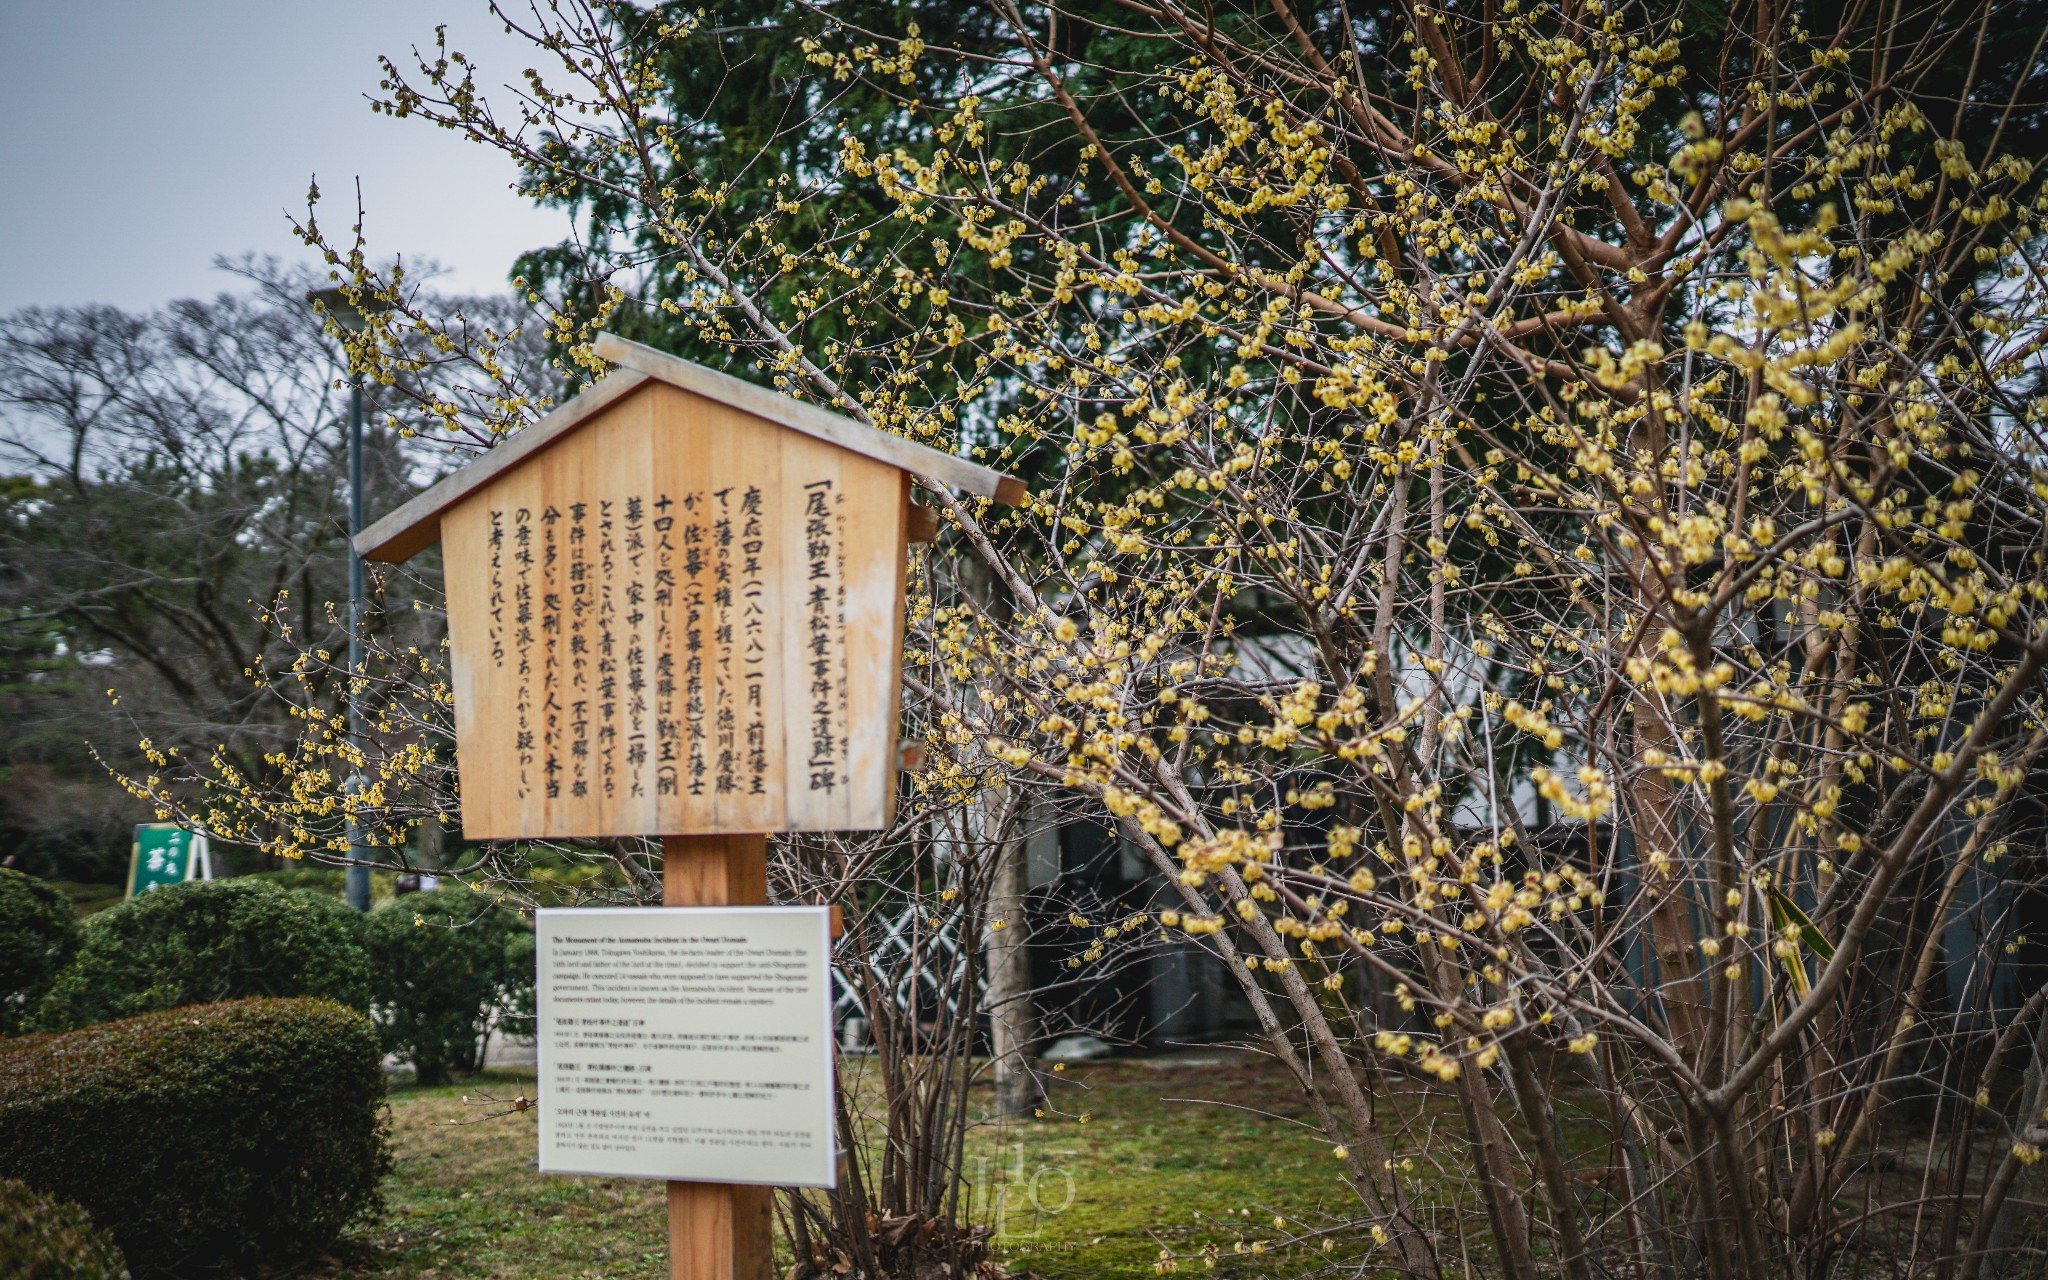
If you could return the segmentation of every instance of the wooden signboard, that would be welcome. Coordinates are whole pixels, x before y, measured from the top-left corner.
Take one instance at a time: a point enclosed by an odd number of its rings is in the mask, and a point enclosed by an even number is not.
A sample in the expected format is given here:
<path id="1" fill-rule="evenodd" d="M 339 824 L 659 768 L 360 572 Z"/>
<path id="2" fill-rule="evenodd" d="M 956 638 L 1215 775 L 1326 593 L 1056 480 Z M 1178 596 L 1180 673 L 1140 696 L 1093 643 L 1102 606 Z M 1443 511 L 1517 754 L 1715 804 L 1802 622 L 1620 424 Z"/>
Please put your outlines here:
<path id="1" fill-rule="evenodd" d="M 913 470 L 1007 499 L 1016 485 L 999 474 L 608 335 L 599 352 L 637 367 L 611 378 L 366 531 L 357 544 L 372 559 L 403 560 L 438 537 L 443 544 L 465 836 L 475 839 L 878 829 L 890 823 L 895 797 L 905 557 Z"/>
<path id="2" fill-rule="evenodd" d="M 996 472 L 608 334 L 594 348 L 622 369 L 365 530 L 353 544 L 362 557 L 396 563 L 443 542 L 464 832 L 473 839 L 661 835 L 668 906 L 765 904 L 767 831 L 875 829 L 889 825 L 895 798 L 906 543 L 930 535 L 931 516 L 909 503 L 911 476 L 1016 505 L 1022 485 Z M 686 1178 L 669 1182 L 671 1276 L 679 1280 L 768 1280 L 772 1257 L 768 1187 Z M 781 1169 L 749 1166 L 748 1179 L 827 1182 L 813 1159 Z"/>
<path id="3" fill-rule="evenodd" d="M 472 710 L 458 729 L 465 834 L 472 839 L 878 828 L 889 824 L 894 798 L 908 477 L 893 467 L 770 424 L 658 381 L 640 388 L 552 452 L 545 465 L 514 470 L 442 519 L 456 702 Z"/>

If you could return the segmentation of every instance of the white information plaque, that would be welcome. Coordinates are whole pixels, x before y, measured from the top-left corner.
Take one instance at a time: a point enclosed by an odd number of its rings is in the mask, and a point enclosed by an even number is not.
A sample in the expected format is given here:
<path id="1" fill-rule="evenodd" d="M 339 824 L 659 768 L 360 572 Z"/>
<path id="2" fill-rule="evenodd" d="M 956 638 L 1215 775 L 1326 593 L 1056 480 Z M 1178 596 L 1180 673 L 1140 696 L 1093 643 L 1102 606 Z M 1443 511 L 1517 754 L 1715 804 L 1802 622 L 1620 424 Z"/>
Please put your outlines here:
<path id="1" fill-rule="evenodd" d="M 828 908 L 819 907 L 706 907 L 621 909 L 541 909 L 537 914 L 540 1169 L 545 1172 L 830 1188 L 835 1183 Z"/>

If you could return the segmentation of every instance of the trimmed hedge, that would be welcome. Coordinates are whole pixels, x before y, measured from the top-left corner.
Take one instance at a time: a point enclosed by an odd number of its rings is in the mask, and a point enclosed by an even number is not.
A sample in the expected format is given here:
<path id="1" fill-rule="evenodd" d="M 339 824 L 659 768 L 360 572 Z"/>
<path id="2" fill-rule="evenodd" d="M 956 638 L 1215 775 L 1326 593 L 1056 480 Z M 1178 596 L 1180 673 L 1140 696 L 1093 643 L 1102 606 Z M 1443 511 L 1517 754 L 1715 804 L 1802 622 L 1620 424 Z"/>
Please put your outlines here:
<path id="1" fill-rule="evenodd" d="M 489 1034 L 499 1025 L 530 1010 L 534 980 L 532 929 L 516 912 L 494 903 L 486 895 L 466 888 L 448 888 L 403 896 L 370 913 L 363 932 L 372 967 L 372 1012 L 386 1049 L 414 1065 L 420 1083 L 442 1083 L 451 1070 L 479 1070 Z"/>
<path id="2" fill-rule="evenodd" d="M 348 1222 L 378 1206 L 378 1183 L 390 1166 L 380 1049 L 366 1016 L 324 999 L 247 999 L 160 1012 L 72 1031 L 0 1040 L 0 1173 L 80 1204 L 113 1233 L 137 1279 L 286 1265 L 329 1246 Z"/>
<path id="3" fill-rule="evenodd" d="M 246 879 L 189 882 L 156 889 L 91 917 L 85 924 L 83 946 L 40 1005 L 34 1021 L 45 1030 L 61 1030 L 162 1009 L 253 996 L 321 996 L 358 1009 L 368 1009 L 370 970 L 361 942 L 361 917 L 338 901 L 312 891 L 287 889 Z"/>
<path id="4" fill-rule="evenodd" d="M 297 861 L 277 870 L 257 872 L 236 878 L 249 881 L 272 884 L 281 888 L 310 890 L 333 898 L 342 898 L 345 894 L 347 869 Z"/>
<path id="5" fill-rule="evenodd" d="M 81 1206 L 38 1192 L 22 1181 L 0 1178 L 0 1275 L 12 1280 L 127 1280 L 129 1272 L 109 1233 L 95 1226 Z"/>
<path id="6" fill-rule="evenodd" d="M 66 895 L 46 882 L 11 869 L 0 868 L 0 1035 L 13 1035 L 25 1029 L 36 1007 L 81 946 L 82 928 Z"/>

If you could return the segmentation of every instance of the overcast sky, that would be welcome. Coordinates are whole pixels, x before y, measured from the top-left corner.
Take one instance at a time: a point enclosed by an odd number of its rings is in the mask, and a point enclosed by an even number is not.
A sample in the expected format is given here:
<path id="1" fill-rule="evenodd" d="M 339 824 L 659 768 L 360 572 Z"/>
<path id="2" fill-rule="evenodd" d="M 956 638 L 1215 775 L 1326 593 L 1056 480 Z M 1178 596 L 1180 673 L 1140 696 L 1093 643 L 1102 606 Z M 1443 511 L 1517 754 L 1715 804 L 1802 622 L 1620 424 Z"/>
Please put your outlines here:
<path id="1" fill-rule="evenodd" d="M 210 265 L 215 255 L 255 252 L 311 261 L 290 230 L 286 212 L 302 212 L 309 178 L 317 175 L 324 197 L 320 222 L 332 234 L 347 233 L 360 177 L 372 254 L 436 259 L 451 270 L 438 287 L 460 292 L 500 291 L 517 252 L 561 239 L 569 227 L 562 212 L 537 210 L 509 190 L 513 168 L 496 154 L 422 122 L 371 114 L 364 95 L 377 89 L 377 54 L 405 55 L 414 44 L 430 48 L 436 22 L 447 22 L 452 46 L 476 57 L 488 86 L 514 82 L 533 59 L 490 18 L 481 0 L 0 0 L 0 313 L 25 306 L 105 302 L 138 309 L 235 285 Z"/>

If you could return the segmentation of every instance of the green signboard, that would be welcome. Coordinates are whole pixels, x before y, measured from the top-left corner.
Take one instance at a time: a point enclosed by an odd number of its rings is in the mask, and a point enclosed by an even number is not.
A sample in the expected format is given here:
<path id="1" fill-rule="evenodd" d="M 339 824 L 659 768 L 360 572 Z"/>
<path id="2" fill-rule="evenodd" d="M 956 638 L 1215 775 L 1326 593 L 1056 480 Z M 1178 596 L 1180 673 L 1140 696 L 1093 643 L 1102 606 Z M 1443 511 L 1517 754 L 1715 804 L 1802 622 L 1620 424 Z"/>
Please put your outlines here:
<path id="1" fill-rule="evenodd" d="M 154 888 L 198 878 L 212 878 L 206 837 L 169 823 L 138 824 L 133 845 L 127 896 L 131 898 Z"/>

